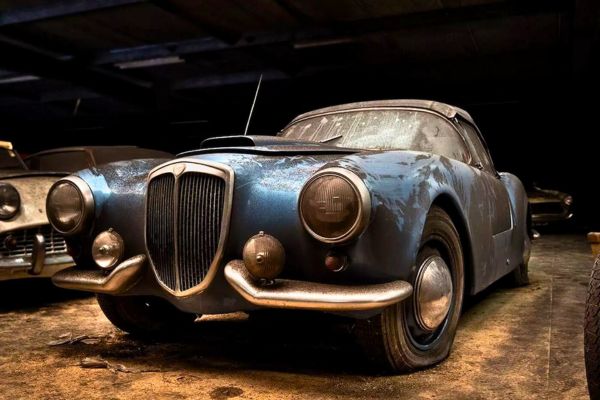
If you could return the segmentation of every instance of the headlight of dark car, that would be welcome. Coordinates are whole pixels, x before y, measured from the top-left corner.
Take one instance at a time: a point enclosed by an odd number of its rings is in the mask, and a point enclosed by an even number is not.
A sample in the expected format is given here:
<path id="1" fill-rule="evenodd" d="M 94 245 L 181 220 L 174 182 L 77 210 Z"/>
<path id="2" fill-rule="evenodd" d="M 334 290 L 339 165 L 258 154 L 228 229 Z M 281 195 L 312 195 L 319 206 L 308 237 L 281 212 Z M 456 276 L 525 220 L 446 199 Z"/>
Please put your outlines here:
<path id="1" fill-rule="evenodd" d="M 20 208 L 20 197 L 18 191 L 11 185 L 7 183 L 0 183 L 0 219 L 9 219 L 14 217 L 18 212 Z"/>
<path id="2" fill-rule="evenodd" d="M 299 208 L 302 221 L 308 232 L 317 239 L 326 243 L 340 243 L 348 241 L 360 234 L 368 223 L 370 215 L 371 203 L 369 191 L 361 179 L 353 173 L 343 168 L 328 168 L 317 173 L 306 183 L 301 192 Z"/>
<path id="3" fill-rule="evenodd" d="M 52 186 L 48 194 L 46 208 L 49 221 L 56 230 L 65 235 L 71 235 L 82 232 L 86 228 L 94 209 L 94 201 L 93 194 L 87 183 L 80 178 L 72 176 L 58 181 Z"/>
<path id="4" fill-rule="evenodd" d="M 568 206 L 572 205 L 573 201 L 573 200 L 572 196 L 568 195 L 567 196 L 563 198 L 563 203 Z"/>

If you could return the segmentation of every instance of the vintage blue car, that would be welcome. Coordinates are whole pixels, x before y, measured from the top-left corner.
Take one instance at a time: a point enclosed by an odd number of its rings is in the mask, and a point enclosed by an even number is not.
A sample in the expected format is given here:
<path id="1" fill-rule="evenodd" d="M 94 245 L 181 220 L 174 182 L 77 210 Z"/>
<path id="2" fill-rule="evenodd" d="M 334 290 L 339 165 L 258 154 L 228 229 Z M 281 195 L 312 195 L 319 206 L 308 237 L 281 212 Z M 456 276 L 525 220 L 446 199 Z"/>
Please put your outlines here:
<path id="1" fill-rule="evenodd" d="M 435 364 L 449 355 L 465 295 L 477 293 L 507 274 L 518 284 L 526 284 L 530 247 L 527 194 L 517 176 L 496 171 L 480 133 L 467 112 L 443 103 L 416 100 L 391 100 L 349 104 L 312 111 L 296 118 L 276 136 L 236 136 L 207 139 L 200 149 L 183 153 L 173 160 L 143 160 L 119 162 L 80 171 L 55 183 L 47 198 L 47 214 L 54 228 L 64 235 L 78 266 L 57 273 L 52 280 L 60 287 L 96 292 L 101 309 L 116 326 L 128 332 L 147 334 L 190 325 L 198 315 L 267 309 L 302 309 L 338 314 L 356 319 L 355 331 L 370 357 L 395 371 L 407 371 Z"/>

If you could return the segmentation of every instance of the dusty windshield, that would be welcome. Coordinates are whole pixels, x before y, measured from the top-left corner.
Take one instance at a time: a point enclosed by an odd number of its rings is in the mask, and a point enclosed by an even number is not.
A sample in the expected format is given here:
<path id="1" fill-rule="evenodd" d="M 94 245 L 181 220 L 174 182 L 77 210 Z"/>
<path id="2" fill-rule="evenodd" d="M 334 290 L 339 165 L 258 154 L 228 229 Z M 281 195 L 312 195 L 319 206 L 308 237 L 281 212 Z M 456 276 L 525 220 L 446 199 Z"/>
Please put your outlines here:
<path id="1" fill-rule="evenodd" d="M 313 117 L 299 121 L 289 126 L 281 132 L 280 136 L 292 139 L 312 141 L 343 147 L 366 149 L 403 149 L 427 152 L 446 156 L 464 162 L 468 161 L 468 153 L 463 140 L 458 133 L 446 120 L 439 116 L 428 112 L 405 109 L 388 109 L 384 110 L 364 110 L 327 114 Z"/>
<path id="2" fill-rule="evenodd" d="M 8 149 L 0 149 L 0 169 L 24 169 L 24 167 L 20 160 L 18 155 L 12 150 Z"/>

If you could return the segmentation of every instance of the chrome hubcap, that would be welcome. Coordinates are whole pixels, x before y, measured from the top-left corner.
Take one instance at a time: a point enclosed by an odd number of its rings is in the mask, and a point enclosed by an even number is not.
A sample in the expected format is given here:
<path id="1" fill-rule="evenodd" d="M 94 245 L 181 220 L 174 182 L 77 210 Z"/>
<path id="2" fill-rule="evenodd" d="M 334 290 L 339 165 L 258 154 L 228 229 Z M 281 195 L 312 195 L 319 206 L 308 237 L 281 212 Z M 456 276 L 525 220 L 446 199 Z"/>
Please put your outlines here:
<path id="1" fill-rule="evenodd" d="M 442 257 L 436 255 L 427 258 L 422 264 L 419 269 L 415 284 L 414 298 L 415 312 L 415 318 L 420 328 L 426 331 L 433 331 L 439 327 L 445 319 L 450 309 L 453 295 L 453 290 L 452 277 L 449 269 Z"/>

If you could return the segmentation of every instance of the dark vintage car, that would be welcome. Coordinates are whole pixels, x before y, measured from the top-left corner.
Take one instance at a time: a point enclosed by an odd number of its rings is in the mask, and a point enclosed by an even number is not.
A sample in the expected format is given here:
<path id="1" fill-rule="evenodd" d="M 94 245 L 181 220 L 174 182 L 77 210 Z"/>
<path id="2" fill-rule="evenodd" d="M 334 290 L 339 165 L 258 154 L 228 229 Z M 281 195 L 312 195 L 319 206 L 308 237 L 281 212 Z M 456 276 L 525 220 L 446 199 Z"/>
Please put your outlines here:
<path id="1" fill-rule="evenodd" d="M 45 207 L 48 190 L 60 178 L 66 175 L 65 173 L 31 171 L 26 166 L 10 142 L 0 142 L 0 281 L 19 278 L 25 278 L 34 276 L 47 277 L 62 269 L 73 265 L 73 260 L 67 253 L 67 248 L 63 236 L 52 229 L 47 219 Z"/>
<path id="2" fill-rule="evenodd" d="M 532 221 L 534 225 L 542 225 L 562 221 L 566 221 L 572 218 L 573 214 L 571 210 L 573 202 L 572 196 L 559 191 L 539 188 L 535 184 L 533 188 L 527 191 Z"/>
<path id="3" fill-rule="evenodd" d="M 59 148 L 47 150 L 33 154 L 25 158 L 24 161 L 28 168 L 32 170 L 47 171 L 64 171 L 72 173 L 84 169 L 111 162 L 136 159 L 153 158 L 173 158 L 172 154 L 162 151 L 136 147 L 138 146 L 86 146 L 84 147 L 71 147 Z"/>
<path id="4" fill-rule="evenodd" d="M 466 111 L 433 101 L 394 100 L 350 104 L 322 109 L 298 116 L 276 136 L 234 136 L 205 140 L 200 149 L 181 154 L 174 160 L 120 162 L 77 173 L 55 183 L 48 197 L 48 215 L 54 227 L 68 237 L 68 244 L 77 255 L 77 266 L 59 273 L 52 280 L 60 287 L 96 292 L 103 312 L 117 326 L 125 331 L 144 334 L 182 327 L 193 322 L 197 315 L 266 309 L 299 309 L 335 313 L 356 319 L 354 331 L 373 359 L 398 372 L 433 365 L 449 355 L 465 295 L 477 293 L 507 274 L 518 284 L 526 283 L 530 244 L 527 223 L 527 197 L 520 180 L 509 173 L 497 173 L 477 127 Z"/>

